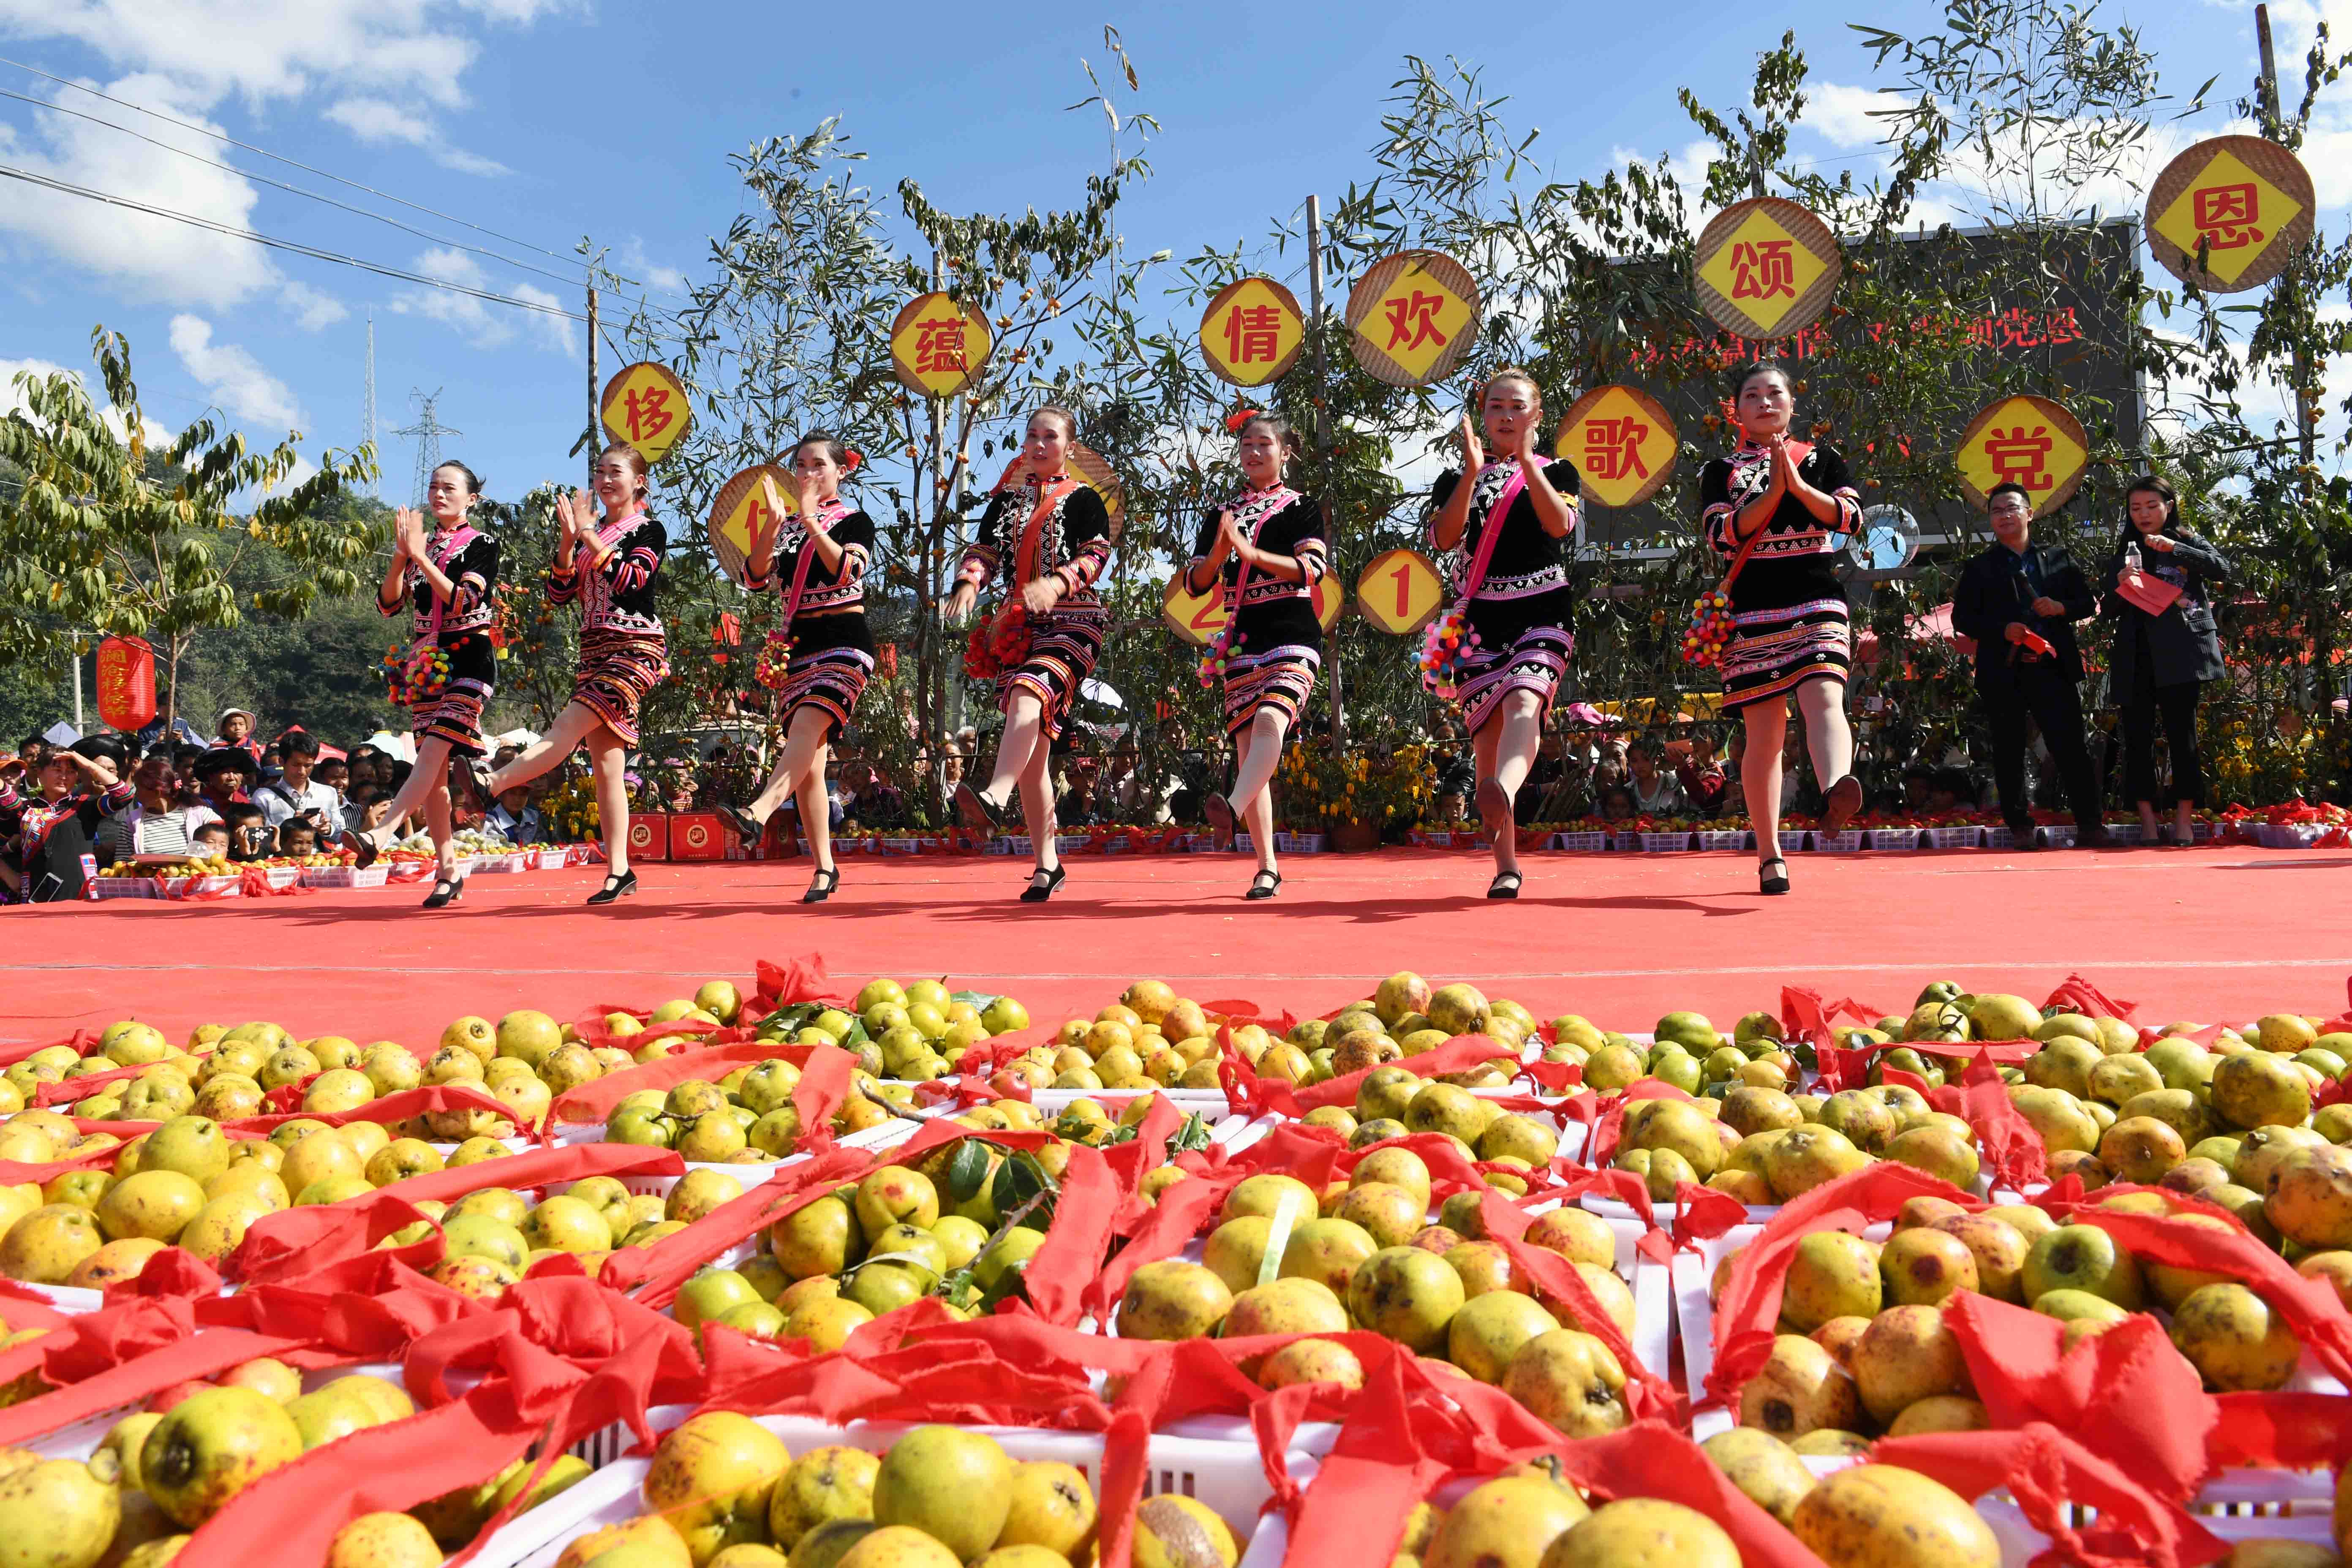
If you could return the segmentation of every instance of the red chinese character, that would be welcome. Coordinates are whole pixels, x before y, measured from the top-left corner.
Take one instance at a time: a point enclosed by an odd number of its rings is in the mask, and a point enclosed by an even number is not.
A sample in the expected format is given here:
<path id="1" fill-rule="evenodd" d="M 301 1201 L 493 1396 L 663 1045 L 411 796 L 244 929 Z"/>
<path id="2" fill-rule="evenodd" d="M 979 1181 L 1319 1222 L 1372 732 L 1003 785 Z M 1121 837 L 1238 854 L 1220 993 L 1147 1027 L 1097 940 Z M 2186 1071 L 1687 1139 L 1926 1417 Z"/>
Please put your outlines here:
<path id="1" fill-rule="evenodd" d="M 969 369 L 965 348 L 965 323 L 961 315 L 919 321 L 915 354 L 915 373 L 918 376 L 938 374 L 961 374 Z"/>
<path id="2" fill-rule="evenodd" d="M 1621 418 L 1588 420 L 1585 426 L 1585 468 L 1594 479 L 1647 479 L 1650 473 L 1642 460 L 1640 447 L 1649 433 L 1649 426 L 1631 416 Z"/>
<path id="3" fill-rule="evenodd" d="M 1998 338 L 1996 346 L 2004 349 L 2011 347 L 2028 348 L 2042 344 L 2046 340 L 2040 329 L 2038 317 L 2029 313 L 2021 307 L 2012 306 L 1997 319 Z"/>
<path id="4" fill-rule="evenodd" d="M 1795 296 L 1791 240 L 1769 240 L 1758 243 L 1742 243 L 1734 247 L 1731 259 L 1735 271 L 1731 299 L 1768 299 L 1777 296 Z"/>
<path id="5" fill-rule="evenodd" d="M 1447 300 L 1444 294 L 1424 294 L 1415 289 L 1407 299 L 1388 300 L 1385 305 L 1391 331 L 1385 347 L 1391 352 L 1402 346 L 1407 352 L 1432 342 L 1443 348 L 1449 341 L 1437 328 L 1433 317 Z"/>
<path id="6" fill-rule="evenodd" d="M 1992 346 L 1995 335 L 1995 323 L 1993 318 L 1988 316 L 1971 320 L 1967 325 L 1966 335 L 1970 342 L 1987 347 Z"/>
<path id="7" fill-rule="evenodd" d="M 626 391 L 625 400 L 625 420 L 632 442 L 646 439 L 660 433 L 671 424 L 673 417 L 666 406 L 669 395 L 667 387 L 655 386 L 641 391 L 634 389 Z"/>
<path id="8" fill-rule="evenodd" d="M 755 494 L 751 499 L 745 521 L 747 535 L 755 542 L 778 521 L 777 515 L 767 505 L 764 499 Z"/>
<path id="9" fill-rule="evenodd" d="M 2193 225 L 2210 251 L 2241 248 L 2262 242 L 2265 235 L 2255 225 L 2260 218 L 2258 189 L 2252 183 L 2235 184 L 2200 188 L 2193 192 Z"/>
<path id="10" fill-rule="evenodd" d="M 1981 447 L 1996 470 L 1996 483 L 2017 483 L 2031 490 L 2052 489 L 2053 482 L 2043 467 L 2055 444 L 2044 426 L 2035 426 L 2030 434 L 2022 424 L 2006 432 L 1996 427 L 1989 431 Z"/>
<path id="11" fill-rule="evenodd" d="M 2074 308 L 2067 307 L 2052 313 L 2046 320 L 2044 329 L 2046 342 L 2054 345 L 2081 342 L 2082 333 L 2077 323 Z"/>
<path id="12" fill-rule="evenodd" d="M 1271 304 L 1247 308 L 1235 307 L 1229 311 L 1224 327 L 1228 363 L 1237 366 L 1258 361 L 1272 363 L 1278 359 L 1280 311 Z"/>

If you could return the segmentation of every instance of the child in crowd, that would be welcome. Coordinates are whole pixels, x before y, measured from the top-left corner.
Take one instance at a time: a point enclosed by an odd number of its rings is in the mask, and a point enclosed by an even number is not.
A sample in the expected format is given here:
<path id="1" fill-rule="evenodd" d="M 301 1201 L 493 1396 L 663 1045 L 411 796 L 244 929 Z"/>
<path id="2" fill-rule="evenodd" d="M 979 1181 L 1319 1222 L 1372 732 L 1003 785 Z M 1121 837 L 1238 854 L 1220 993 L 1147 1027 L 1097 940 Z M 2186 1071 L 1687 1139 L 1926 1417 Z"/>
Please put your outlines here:
<path id="1" fill-rule="evenodd" d="M 215 819 L 202 823 L 191 836 L 192 852 L 194 856 L 205 858 L 226 858 L 229 852 L 229 833 L 225 822 Z"/>
<path id="2" fill-rule="evenodd" d="M 274 837 L 259 805 L 248 802 L 229 803 L 221 814 L 229 829 L 230 859 L 240 862 L 257 861 L 268 858 L 272 851 Z"/>
<path id="3" fill-rule="evenodd" d="M 307 858 L 316 853 L 318 848 L 316 826 L 307 817 L 289 817 L 280 824 L 278 834 L 278 854 L 288 857 Z"/>

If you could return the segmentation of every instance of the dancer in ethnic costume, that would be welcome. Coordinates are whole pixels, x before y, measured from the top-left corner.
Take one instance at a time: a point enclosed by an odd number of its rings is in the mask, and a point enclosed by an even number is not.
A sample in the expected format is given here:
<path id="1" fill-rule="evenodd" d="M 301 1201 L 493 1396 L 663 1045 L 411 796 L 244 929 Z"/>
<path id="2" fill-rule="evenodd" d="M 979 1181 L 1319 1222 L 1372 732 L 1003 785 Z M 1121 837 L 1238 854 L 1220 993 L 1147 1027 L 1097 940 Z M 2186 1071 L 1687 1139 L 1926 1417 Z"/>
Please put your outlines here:
<path id="1" fill-rule="evenodd" d="M 601 525 L 587 497 L 570 491 L 557 501 L 562 530 L 554 554 L 550 598 L 556 604 L 580 602 L 583 615 L 578 663 L 572 700 L 541 740 L 477 785 L 488 800 L 544 773 L 584 743 L 593 765 L 609 872 L 589 904 L 604 905 L 636 889 L 637 879 L 628 863 L 628 802 L 625 775 L 626 751 L 638 741 L 637 719 L 646 696 L 668 673 L 669 662 L 654 591 L 667 546 L 666 530 L 646 510 L 647 462 L 637 448 L 624 442 L 601 452 L 594 469 L 595 494 L 605 509 Z"/>
<path id="2" fill-rule="evenodd" d="M 1313 689 L 1321 657 L 1321 637 L 1312 593 L 1328 571 L 1323 512 L 1318 503 L 1287 488 L 1282 476 L 1297 443 L 1287 422 L 1278 415 L 1259 413 L 1239 426 L 1239 460 L 1245 489 L 1204 521 L 1185 574 L 1187 590 L 1203 595 L 1221 584 L 1227 621 L 1211 657 L 1223 666 L 1226 727 L 1236 749 L 1237 774 L 1231 795 L 1207 795 L 1205 808 L 1221 847 L 1232 847 L 1237 816 L 1247 822 L 1259 868 L 1245 896 L 1256 900 L 1273 897 L 1282 879 L 1276 862 L 1270 782 L 1286 742 Z"/>
<path id="3" fill-rule="evenodd" d="M 1109 514 L 1101 496 L 1066 470 L 1076 419 L 1066 408 L 1047 405 L 1030 416 L 1020 458 L 1007 471 L 959 569 L 959 583 L 943 609 L 954 620 L 970 616 L 982 587 L 1001 574 L 1009 584 L 1005 603 L 975 636 L 966 668 L 993 675 L 1005 721 L 992 775 L 983 788 L 960 784 L 955 799 L 964 826 L 976 829 L 1004 826 L 1013 791 L 1019 787 L 1034 854 L 1034 869 L 1023 901 L 1045 901 L 1066 878 L 1055 849 L 1050 749 L 1099 655 L 1108 628 L 1108 612 L 1093 586 L 1108 563 L 1113 542 Z"/>
<path id="4" fill-rule="evenodd" d="M 857 461 L 838 439 L 819 432 L 803 437 L 790 458 L 797 485 L 797 505 L 788 517 L 782 497 L 769 481 L 765 500 L 778 524 L 757 539 L 747 562 L 745 585 L 754 593 L 777 588 L 785 598 L 783 630 L 791 640 L 784 683 L 778 693 L 785 742 L 775 771 L 747 808 L 720 806 L 750 845 L 759 843 L 767 821 L 789 794 L 795 796 L 815 869 L 803 903 L 824 902 L 839 884 L 831 849 L 824 773 L 832 742 L 846 725 L 875 668 L 875 647 L 865 614 L 863 594 L 877 534 L 871 517 L 839 499 L 838 485 Z"/>
<path id="5" fill-rule="evenodd" d="M 1429 541 L 1441 552 L 1460 549 L 1465 557 L 1457 605 L 1433 632 L 1430 682 L 1457 698 L 1475 750 L 1479 816 L 1491 840 L 1496 868 L 1487 897 L 1515 900 L 1520 889 L 1514 811 L 1517 793 L 1533 767 L 1548 713 L 1573 652 L 1572 598 L 1568 574 L 1578 521 L 1579 475 L 1572 462 L 1540 460 L 1544 416 L 1539 389 L 1525 371 L 1507 368 L 1486 382 L 1480 400 L 1484 443 L 1465 413 L 1460 430 L 1465 467 L 1442 475 L 1433 489 L 1428 516 Z"/>
<path id="6" fill-rule="evenodd" d="M 439 910 L 460 900 L 465 879 L 457 874 L 449 771 L 451 758 L 478 759 L 483 755 L 482 716 L 494 689 L 497 656 L 492 633 L 500 551 L 497 541 L 471 528 L 467 515 L 480 497 L 479 480 L 464 463 L 449 460 L 432 470 L 425 502 L 433 521 L 428 534 L 423 514 L 407 508 L 396 512 L 394 553 L 378 592 L 378 610 L 388 618 L 410 608 L 413 643 L 394 672 L 395 698 L 409 702 L 416 752 L 414 768 L 376 829 L 355 836 L 364 861 L 389 846 L 402 820 L 421 810 L 437 856 L 437 879 L 422 907 Z"/>
<path id="7" fill-rule="evenodd" d="M 1756 839 L 1760 891 L 1785 894 L 1790 885 L 1778 840 L 1786 708 L 1794 696 L 1817 776 L 1826 791 L 1825 828 L 1839 832 L 1862 805 L 1862 786 L 1852 772 L 1853 745 L 1843 701 L 1853 647 L 1847 601 L 1832 568 L 1834 552 L 1861 522 L 1859 489 L 1838 451 L 1790 437 L 1794 390 L 1787 373 L 1776 364 L 1761 363 L 1744 369 L 1734 385 L 1734 414 L 1743 439 L 1731 457 L 1710 461 L 1700 474 L 1702 528 L 1710 549 L 1735 569 L 1728 597 L 1734 629 L 1720 656 L 1725 707 L 1740 712 L 1746 729 L 1740 776 Z"/>

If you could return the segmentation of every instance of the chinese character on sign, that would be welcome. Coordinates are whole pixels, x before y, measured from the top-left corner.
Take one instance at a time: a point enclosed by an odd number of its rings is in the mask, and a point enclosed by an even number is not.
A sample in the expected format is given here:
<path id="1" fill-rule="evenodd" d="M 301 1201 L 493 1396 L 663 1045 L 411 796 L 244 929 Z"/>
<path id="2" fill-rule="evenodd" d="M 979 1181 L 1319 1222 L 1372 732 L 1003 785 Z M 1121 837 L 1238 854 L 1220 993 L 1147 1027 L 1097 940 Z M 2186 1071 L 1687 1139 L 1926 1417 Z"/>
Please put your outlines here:
<path id="1" fill-rule="evenodd" d="M 2250 183 L 2196 189 L 2193 193 L 2193 225 L 2210 250 L 2216 251 L 2239 248 L 2260 243 L 2264 237 L 2263 231 L 2255 226 L 2260 216 L 2257 187 Z"/>
<path id="2" fill-rule="evenodd" d="M 1649 434 L 1649 427 L 1633 416 L 1612 419 L 1591 419 L 1585 424 L 1585 468 L 1593 479 L 1647 479 L 1650 473 L 1641 458 L 1641 445 Z"/>
<path id="3" fill-rule="evenodd" d="M 2000 348 L 2039 346 L 2046 341 L 2037 316 L 2028 312 L 2021 307 L 2012 306 L 1997 319 L 1998 338 L 1997 346 Z"/>
<path id="4" fill-rule="evenodd" d="M 1759 299 L 1795 295 L 1791 240 L 1769 240 L 1758 243 L 1742 243 L 1733 247 L 1732 261 L 1735 272 L 1731 299 Z"/>
<path id="5" fill-rule="evenodd" d="M 1385 305 L 1390 329 L 1386 348 L 1392 351 L 1402 346 L 1409 352 L 1429 342 L 1444 347 L 1449 340 L 1435 326 L 1434 316 L 1445 302 L 1444 295 L 1423 293 L 1415 289 L 1407 299 L 1388 300 Z"/>
<path id="6" fill-rule="evenodd" d="M 2051 489 L 2053 482 L 2044 468 L 2055 443 L 2043 426 L 2035 426 L 2030 434 L 2022 424 L 2004 432 L 1997 426 L 1988 431 L 1981 447 L 1995 470 L 1998 483 L 2017 483 L 2030 490 Z"/>
<path id="7" fill-rule="evenodd" d="M 917 376 L 937 374 L 961 374 L 969 368 L 965 350 L 965 323 L 959 315 L 919 321 L 914 369 Z"/>
<path id="8" fill-rule="evenodd" d="M 2076 320 L 2074 307 L 2066 307 L 2050 315 L 2045 324 L 2046 341 L 2053 345 L 2081 342 L 2081 331 Z"/>
<path id="9" fill-rule="evenodd" d="M 666 406 L 669 394 L 667 387 L 655 386 L 641 391 L 633 389 L 626 392 L 625 401 L 625 420 L 632 441 L 650 438 L 667 427 L 674 418 Z"/>
<path id="10" fill-rule="evenodd" d="M 751 501 L 745 521 L 747 535 L 755 542 L 766 531 L 777 523 L 778 517 L 767 505 L 763 498 L 755 495 Z"/>
<path id="11" fill-rule="evenodd" d="M 1237 366 L 1255 362 L 1272 363 L 1277 360 L 1280 312 L 1273 304 L 1246 308 L 1237 306 L 1229 310 L 1224 327 L 1228 363 Z"/>

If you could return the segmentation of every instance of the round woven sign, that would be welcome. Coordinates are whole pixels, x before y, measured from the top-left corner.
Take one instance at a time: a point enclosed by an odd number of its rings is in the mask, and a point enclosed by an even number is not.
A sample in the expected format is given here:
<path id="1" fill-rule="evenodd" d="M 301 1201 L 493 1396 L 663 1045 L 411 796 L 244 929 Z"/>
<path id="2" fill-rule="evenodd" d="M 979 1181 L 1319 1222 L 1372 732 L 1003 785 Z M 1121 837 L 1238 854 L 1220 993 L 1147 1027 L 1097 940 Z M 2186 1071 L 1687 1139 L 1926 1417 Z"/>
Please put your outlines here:
<path id="1" fill-rule="evenodd" d="M 1712 320 L 1743 338 L 1760 341 L 1783 336 L 1815 321 L 1830 302 L 1843 271 L 1842 250 L 1829 227 L 1801 205 L 1780 197 L 1759 197 L 1739 202 L 1719 213 L 1701 233 L 1693 258 L 1693 286 L 1702 308 Z"/>

